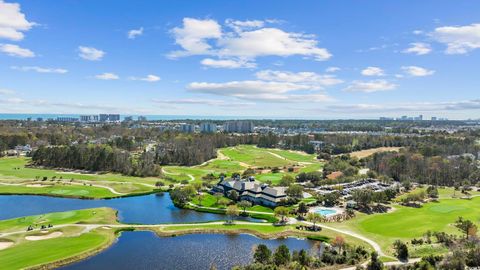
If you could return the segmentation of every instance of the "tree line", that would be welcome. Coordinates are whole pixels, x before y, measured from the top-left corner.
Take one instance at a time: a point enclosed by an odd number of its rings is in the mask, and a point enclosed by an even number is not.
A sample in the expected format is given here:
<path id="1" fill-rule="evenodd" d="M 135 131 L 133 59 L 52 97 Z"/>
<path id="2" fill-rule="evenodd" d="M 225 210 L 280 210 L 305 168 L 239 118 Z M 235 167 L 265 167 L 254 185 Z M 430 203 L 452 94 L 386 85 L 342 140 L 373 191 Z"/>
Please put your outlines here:
<path id="1" fill-rule="evenodd" d="M 130 152 L 105 145 L 89 145 L 82 144 L 78 145 L 45 147 L 40 147 L 32 154 L 32 165 L 59 168 L 65 168 L 92 171 L 107 171 L 120 173 L 125 175 L 140 176 L 158 176 L 161 172 L 160 167 L 155 162 L 155 154 L 150 152 L 142 152 L 139 156 L 134 158 Z"/>

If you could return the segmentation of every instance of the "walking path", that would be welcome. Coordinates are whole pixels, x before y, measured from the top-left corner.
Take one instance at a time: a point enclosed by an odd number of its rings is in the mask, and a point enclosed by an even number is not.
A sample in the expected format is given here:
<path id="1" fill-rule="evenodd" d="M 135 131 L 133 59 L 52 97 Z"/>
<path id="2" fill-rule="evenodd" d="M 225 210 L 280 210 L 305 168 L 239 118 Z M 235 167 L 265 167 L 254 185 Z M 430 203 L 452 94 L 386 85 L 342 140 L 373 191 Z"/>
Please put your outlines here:
<path id="1" fill-rule="evenodd" d="M 382 250 L 379 244 L 372 240 L 359 234 L 346 230 L 336 228 L 322 224 L 316 223 L 315 226 L 317 226 L 340 233 L 351 236 L 355 238 L 359 239 L 369 244 L 379 255 L 380 256 L 392 258 L 394 258 L 390 256 L 385 254 Z M 306 224 L 313 225 L 313 223 L 305 221 L 304 221 Z"/>
<path id="2" fill-rule="evenodd" d="M 225 209 L 218 208 L 212 207 L 206 207 L 197 205 L 190 202 L 188 204 L 196 208 L 204 209 L 209 210 L 227 210 Z M 274 215 L 274 213 L 270 212 L 255 211 L 247 210 L 245 211 L 246 213 L 261 214 Z M 242 211 L 243 213 L 243 210 L 241 210 Z"/>
<path id="3" fill-rule="evenodd" d="M 102 185 L 87 183 L 85 183 L 86 184 L 90 186 L 108 189 L 108 190 L 114 194 L 119 195 L 126 195 L 131 193 L 125 193 L 119 192 L 115 190 L 111 187 L 106 186 Z M 6 183 L 1 183 L 0 181 L 0 185 L 15 186 L 22 186 L 29 187 L 29 186 L 24 184 Z M 85 184 L 83 183 L 77 182 L 68 182 L 68 184 L 76 185 L 80 185 L 82 186 Z M 51 186 L 53 185 L 42 185 L 40 183 L 37 187 L 39 188 Z"/>

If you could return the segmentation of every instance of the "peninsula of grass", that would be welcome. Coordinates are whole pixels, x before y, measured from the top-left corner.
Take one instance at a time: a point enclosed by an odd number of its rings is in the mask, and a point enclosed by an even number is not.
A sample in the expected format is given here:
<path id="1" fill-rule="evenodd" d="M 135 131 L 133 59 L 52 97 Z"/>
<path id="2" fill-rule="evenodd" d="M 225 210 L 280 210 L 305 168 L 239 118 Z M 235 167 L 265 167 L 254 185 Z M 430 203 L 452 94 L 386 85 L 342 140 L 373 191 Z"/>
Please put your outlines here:
<path id="1" fill-rule="evenodd" d="M 362 246 L 370 250 L 374 250 L 368 244 L 356 238 L 327 229 L 323 229 L 319 232 L 310 232 L 296 229 L 295 225 L 277 226 L 267 223 L 252 223 L 240 222 L 232 224 L 221 224 L 217 223 L 188 224 L 182 225 L 174 225 L 162 226 L 155 228 L 155 232 L 160 236 L 176 236 L 188 234 L 210 233 L 229 234 L 251 234 L 264 239 L 272 239 L 290 237 L 304 238 L 316 241 L 329 242 L 337 236 L 342 236 L 348 244 Z"/>
<path id="2" fill-rule="evenodd" d="M 0 221 L 0 241 L 14 243 L 9 247 L 0 251 L 0 264 L 2 269 L 49 268 L 53 268 L 91 256 L 103 250 L 113 243 L 116 238 L 116 230 L 109 229 L 97 226 L 91 230 L 84 231 L 88 224 L 116 224 L 116 211 L 109 208 L 94 208 L 74 211 L 62 212 L 17 218 L 13 219 Z M 28 240 L 31 236 L 40 238 L 45 237 L 45 239 L 34 241 Z M 35 229 L 27 232 L 28 226 L 32 226 Z M 47 229 L 40 229 L 42 225 L 47 226 Z M 48 238 L 48 236 L 56 234 L 56 237 Z M 54 227 L 48 228 L 49 223 Z"/>

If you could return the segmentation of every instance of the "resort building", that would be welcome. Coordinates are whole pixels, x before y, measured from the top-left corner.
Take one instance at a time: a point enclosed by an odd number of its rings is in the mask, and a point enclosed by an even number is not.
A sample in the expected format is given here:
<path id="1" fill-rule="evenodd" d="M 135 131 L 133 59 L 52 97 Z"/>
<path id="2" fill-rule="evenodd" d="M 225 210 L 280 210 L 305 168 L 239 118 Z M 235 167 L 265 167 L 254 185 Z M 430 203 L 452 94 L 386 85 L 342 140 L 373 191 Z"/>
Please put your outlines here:
<path id="1" fill-rule="evenodd" d="M 266 184 L 258 182 L 252 177 L 245 179 L 236 178 L 226 179 L 221 177 L 220 181 L 212 188 L 213 192 L 218 192 L 223 193 L 226 197 L 233 191 L 237 192 L 240 200 L 246 200 L 251 202 L 254 204 L 258 204 L 273 207 L 277 206 L 281 201 L 286 199 L 287 197 L 285 192 L 286 188 L 284 187 L 270 187 Z"/>

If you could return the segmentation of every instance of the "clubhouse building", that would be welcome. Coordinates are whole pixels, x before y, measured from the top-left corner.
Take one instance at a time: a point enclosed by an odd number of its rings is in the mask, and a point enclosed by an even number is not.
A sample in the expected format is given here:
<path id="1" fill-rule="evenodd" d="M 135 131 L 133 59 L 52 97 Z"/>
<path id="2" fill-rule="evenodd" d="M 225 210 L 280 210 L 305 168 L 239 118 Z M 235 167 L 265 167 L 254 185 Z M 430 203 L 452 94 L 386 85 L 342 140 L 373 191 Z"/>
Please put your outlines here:
<path id="1" fill-rule="evenodd" d="M 286 187 L 270 187 L 266 184 L 258 182 L 252 177 L 245 179 L 236 178 L 226 179 L 222 176 L 220 180 L 212 189 L 213 192 L 222 193 L 226 196 L 229 196 L 232 191 L 237 192 L 240 200 L 246 200 L 252 202 L 253 204 L 266 205 L 264 206 L 274 207 L 278 205 L 280 201 L 285 200 L 287 197 L 286 192 L 285 194 Z"/>

